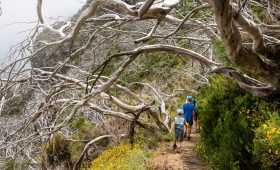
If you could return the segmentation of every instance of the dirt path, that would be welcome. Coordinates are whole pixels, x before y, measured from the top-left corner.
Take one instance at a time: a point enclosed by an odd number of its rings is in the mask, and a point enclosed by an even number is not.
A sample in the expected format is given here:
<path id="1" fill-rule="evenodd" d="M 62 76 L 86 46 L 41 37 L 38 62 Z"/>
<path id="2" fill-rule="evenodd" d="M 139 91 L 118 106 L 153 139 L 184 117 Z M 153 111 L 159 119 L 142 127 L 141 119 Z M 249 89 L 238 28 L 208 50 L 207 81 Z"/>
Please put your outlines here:
<path id="1" fill-rule="evenodd" d="M 161 144 L 154 152 L 152 158 L 147 159 L 147 166 L 152 169 L 161 170 L 205 170 L 209 169 L 206 164 L 197 158 L 197 155 L 195 146 L 200 136 L 198 133 L 192 133 L 192 137 L 190 141 L 184 140 L 182 144 L 181 152 L 179 153 L 175 152 L 172 148 L 173 144 L 173 142 L 166 142 Z"/>

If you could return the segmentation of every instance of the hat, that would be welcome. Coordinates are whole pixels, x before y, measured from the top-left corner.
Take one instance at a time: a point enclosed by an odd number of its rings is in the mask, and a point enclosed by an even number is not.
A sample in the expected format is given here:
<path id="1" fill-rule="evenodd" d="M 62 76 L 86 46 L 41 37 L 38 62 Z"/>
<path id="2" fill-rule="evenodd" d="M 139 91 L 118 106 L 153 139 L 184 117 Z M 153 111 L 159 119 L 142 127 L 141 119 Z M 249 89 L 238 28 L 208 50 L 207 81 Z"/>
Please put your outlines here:
<path id="1" fill-rule="evenodd" d="M 183 114 L 185 112 L 181 109 L 177 109 L 177 114 Z"/>
<path id="2" fill-rule="evenodd" d="M 191 101 L 193 100 L 193 97 L 191 96 L 187 96 L 186 100 Z"/>

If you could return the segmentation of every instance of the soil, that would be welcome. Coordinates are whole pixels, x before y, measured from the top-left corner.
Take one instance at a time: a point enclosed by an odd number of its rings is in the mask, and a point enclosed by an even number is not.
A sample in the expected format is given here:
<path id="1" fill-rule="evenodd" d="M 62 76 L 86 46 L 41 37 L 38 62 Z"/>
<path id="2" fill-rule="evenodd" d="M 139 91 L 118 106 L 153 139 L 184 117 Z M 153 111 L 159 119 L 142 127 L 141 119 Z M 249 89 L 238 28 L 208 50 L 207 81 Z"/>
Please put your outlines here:
<path id="1" fill-rule="evenodd" d="M 199 133 L 192 133 L 191 136 L 192 137 L 189 141 L 185 139 L 184 140 L 181 147 L 180 152 L 175 151 L 172 147 L 173 145 L 173 141 L 169 142 L 161 143 L 159 147 L 155 150 L 154 149 L 153 154 L 151 158 L 147 159 L 146 163 L 148 168 L 148 169 L 161 170 L 208 170 L 207 164 L 201 161 L 197 156 L 196 147 L 196 143 L 199 139 L 200 136 Z"/>

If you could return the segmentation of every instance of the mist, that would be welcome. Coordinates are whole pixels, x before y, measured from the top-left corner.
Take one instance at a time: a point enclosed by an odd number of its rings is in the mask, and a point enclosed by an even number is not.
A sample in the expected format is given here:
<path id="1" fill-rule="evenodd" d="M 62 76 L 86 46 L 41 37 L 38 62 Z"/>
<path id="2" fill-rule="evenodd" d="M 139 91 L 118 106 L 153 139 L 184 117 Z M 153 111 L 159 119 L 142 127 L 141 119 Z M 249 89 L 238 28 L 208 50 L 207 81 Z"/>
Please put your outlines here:
<path id="1" fill-rule="evenodd" d="M 10 48 L 23 40 L 27 38 L 28 34 L 32 28 L 36 25 L 37 18 L 36 9 L 36 0 L 2 0 L 1 3 L 2 14 L 0 17 L 0 59 L 3 61 L 8 52 Z M 45 17 L 50 22 L 56 20 L 62 21 L 67 19 L 72 16 L 85 4 L 86 0 L 43 0 L 43 13 Z"/>

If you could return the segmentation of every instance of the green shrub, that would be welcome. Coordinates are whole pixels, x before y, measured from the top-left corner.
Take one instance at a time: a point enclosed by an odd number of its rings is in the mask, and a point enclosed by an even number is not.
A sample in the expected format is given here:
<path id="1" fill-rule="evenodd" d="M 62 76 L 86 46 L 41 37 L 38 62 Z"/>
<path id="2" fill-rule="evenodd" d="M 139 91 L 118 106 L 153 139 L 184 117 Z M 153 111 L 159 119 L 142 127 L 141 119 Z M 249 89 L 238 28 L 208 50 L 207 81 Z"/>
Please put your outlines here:
<path id="1" fill-rule="evenodd" d="M 89 141 L 93 139 L 98 136 L 100 136 L 102 135 L 91 123 L 87 122 L 85 118 L 83 116 L 79 116 L 74 120 L 70 126 L 71 128 L 75 133 L 74 132 L 71 136 L 72 139 L 79 140 L 76 142 L 72 142 L 70 143 L 68 148 L 70 153 L 71 153 L 71 162 L 74 163 L 79 159 L 80 155 L 84 148 L 86 144 L 86 142 L 80 142 L 83 141 Z M 107 146 L 106 140 L 102 140 L 96 143 L 96 144 L 100 146 Z"/>
<path id="2" fill-rule="evenodd" d="M 213 51 L 216 56 L 217 56 L 218 60 L 222 62 L 223 63 L 224 63 L 228 66 L 232 66 L 232 64 L 230 60 L 228 58 L 225 51 L 225 47 L 222 41 L 218 40 L 214 43 L 213 47 Z"/>
<path id="3" fill-rule="evenodd" d="M 139 133 L 136 133 L 135 140 L 136 141 L 140 143 L 142 148 L 146 150 L 147 149 L 152 149 L 158 146 L 158 145 L 161 140 L 161 133 L 158 131 L 151 132 L 151 131 L 145 129 L 141 129 L 137 132 Z"/>
<path id="4" fill-rule="evenodd" d="M 276 169 L 280 167 L 280 117 L 277 113 L 273 115 L 272 115 L 270 119 L 262 124 L 263 125 L 256 129 L 256 133 L 254 141 L 254 155 L 257 161 L 260 161 L 262 164 L 262 169 Z"/>
<path id="5" fill-rule="evenodd" d="M 68 149 L 69 143 L 69 142 L 65 136 L 62 133 L 58 132 L 57 132 L 53 134 L 53 135 L 50 139 L 46 144 L 42 155 L 42 164 L 46 165 L 44 166 L 48 166 L 51 165 L 52 166 L 60 164 L 64 162 L 69 165 L 70 165 L 70 158 L 71 156 Z"/>
<path id="6" fill-rule="evenodd" d="M 174 133 L 166 133 L 162 134 L 162 137 L 161 137 L 163 141 L 168 142 L 175 140 L 174 139 Z"/>
<path id="7" fill-rule="evenodd" d="M 213 169 L 252 169 L 259 167 L 259 163 L 253 161 L 253 156 L 252 152 L 253 148 L 254 129 L 260 125 L 260 122 L 264 122 L 267 117 L 266 111 L 272 108 L 263 108 L 263 102 L 255 98 L 249 93 L 239 88 L 239 86 L 233 81 L 223 77 L 215 75 L 215 76 L 210 77 L 210 86 L 206 86 L 202 88 L 201 93 L 198 97 L 200 114 L 200 121 L 202 125 L 201 142 L 199 150 L 201 155 L 208 161 Z"/>

